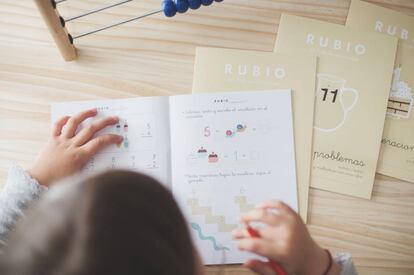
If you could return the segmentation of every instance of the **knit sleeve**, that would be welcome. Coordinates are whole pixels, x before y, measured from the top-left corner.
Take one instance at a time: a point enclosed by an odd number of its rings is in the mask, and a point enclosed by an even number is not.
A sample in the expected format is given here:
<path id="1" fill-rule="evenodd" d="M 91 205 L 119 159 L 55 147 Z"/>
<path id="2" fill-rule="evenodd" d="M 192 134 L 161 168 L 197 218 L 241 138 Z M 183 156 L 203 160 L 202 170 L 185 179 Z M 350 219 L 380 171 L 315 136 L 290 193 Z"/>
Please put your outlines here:
<path id="1" fill-rule="evenodd" d="M 351 254 L 347 253 L 339 253 L 334 256 L 334 261 L 338 263 L 339 264 L 341 268 L 341 272 L 340 275 L 358 275 L 358 274 L 352 260 Z"/>
<path id="2" fill-rule="evenodd" d="M 24 171 L 22 167 L 17 165 L 12 165 L 9 170 L 6 184 L 0 192 L 0 251 L 2 250 L 7 241 L 9 232 L 13 230 L 16 223 L 23 215 L 24 210 L 34 201 L 38 199 L 47 188 L 42 186 L 25 171 Z"/>

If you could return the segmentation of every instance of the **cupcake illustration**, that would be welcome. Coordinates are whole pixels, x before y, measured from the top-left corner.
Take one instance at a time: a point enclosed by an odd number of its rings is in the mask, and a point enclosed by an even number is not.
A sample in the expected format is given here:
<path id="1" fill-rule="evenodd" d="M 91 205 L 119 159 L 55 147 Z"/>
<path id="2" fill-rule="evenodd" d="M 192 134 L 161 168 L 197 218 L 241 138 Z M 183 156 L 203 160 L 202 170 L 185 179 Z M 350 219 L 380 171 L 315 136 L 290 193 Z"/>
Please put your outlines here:
<path id="1" fill-rule="evenodd" d="M 127 122 L 126 120 L 123 126 L 124 132 L 128 132 L 128 127 L 129 127 Z"/>
<path id="2" fill-rule="evenodd" d="M 414 101 L 413 97 L 412 88 L 405 82 L 401 78 L 401 74 L 403 68 L 399 67 L 394 70 L 392 86 L 389 98 L 387 109 L 387 114 L 399 118 L 407 119 L 410 117 L 413 105 L 413 101 Z"/>
<path id="3" fill-rule="evenodd" d="M 197 151 L 197 154 L 200 159 L 201 158 L 206 158 L 207 156 L 207 150 L 202 147 Z"/>
<path id="4" fill-rule="evenodd" d="M 217 163 L 219 159 L 218 160 L 218 155 L 213 152 L 208 156 L 208 162 L 211 163 Z"/>
<path id="5" fill-rule="evenodd" d="M 119 133 L 120 133 L 121 129 L 121 125 L 119 124 L 117 124 L 116 127 L 116 132 Z"/>
<path id="6" fill-rule="evenodd" d="M 127 148 L 129 147 L 129 141 L 127 137 L 128 136 L 125 136 L 123 142 L 124 147 Z"/>
<path id="7" fill-rule="evenodd" d="M 117 147 L 120 148 L 121 148 L 121 147 L 123 143 L 123 141 L 121 141 L 121 142 L 116 144 Z"/>

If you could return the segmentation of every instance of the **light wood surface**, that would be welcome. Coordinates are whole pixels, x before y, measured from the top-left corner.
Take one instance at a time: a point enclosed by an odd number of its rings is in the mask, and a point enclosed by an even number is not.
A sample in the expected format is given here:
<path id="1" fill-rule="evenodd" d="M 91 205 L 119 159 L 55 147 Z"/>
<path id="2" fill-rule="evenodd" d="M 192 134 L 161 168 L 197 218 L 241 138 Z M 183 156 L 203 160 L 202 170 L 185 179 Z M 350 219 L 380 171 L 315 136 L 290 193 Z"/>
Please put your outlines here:
<path id="1" fill-rule="evenodd" d="M 28 167 L 45 143 L 49 129 L 50 103 L 58 101 L 80 100 L 189 93 L 191 89 L 195 46 L 214 46 L 266 51 L 272 51 L 282 11 L 344 24 L 348 10 L 350 0 L 283 0 L 277 1 L 249 0 L 230 0 L 168 19 L 158 15 L 74 41 L 78 49 L 78 59 L 72 63 L 63 61 L 33 2 L 29 0 L 0 0 L 0 182 L 5 183 L 8 168 L 13 161 Z M 382 176 L 377 176 L 371 201 L 311 189 L 309 207 L 309 228 L 321 245 L 337 252 L 343 251 L 352 253 L 360 274 L 414 274 L 414 184 Z M 105 24 L 159 8 L 161 0 L 137 1 L 66 25 L 70 33 L 76 34 Z M 95 7 L 112 2 L 107 0 L 70 0 L 58 8 L 62 16 L 71 16 Z M 414 0 L 372 0 L 380 4 L 414 16 Z M 252 274 L 238 266 L 226 267 L 226 274 Z M 209 274 L 214 274 L 219 270 L 215 267 L 209 267 Z"/>

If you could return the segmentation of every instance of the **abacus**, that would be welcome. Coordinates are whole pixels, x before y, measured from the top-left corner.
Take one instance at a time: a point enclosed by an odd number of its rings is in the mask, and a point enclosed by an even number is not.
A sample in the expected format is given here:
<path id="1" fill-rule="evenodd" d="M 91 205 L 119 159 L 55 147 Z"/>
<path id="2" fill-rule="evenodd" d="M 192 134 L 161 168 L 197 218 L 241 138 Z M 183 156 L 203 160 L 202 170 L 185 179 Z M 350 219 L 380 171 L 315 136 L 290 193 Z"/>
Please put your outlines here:
<path id="1" fill-rule="evenodd" d="M 157 10 L 121 21 L 96 29 L 72 36 L 65 26 L 66 22 L 72 21 L 83 17 L 125 4 L 134 0 L 125 0 L 91 10 L 81 14 L 68 18 L 63 18 L 58 11 L 58 5 L 71 0 L 34 0 L 37 6 L 43 19 L 45 22 L 63 58 L 67 61 L 71 61 L 77 58 L 76 49 L 74 45 L 74 41 L 79 38 L 105 30 L 114 27 L 133 21 L 163 12 L 166 17 L 172 17 L 179 13 L 184 13 L 191 9 L 195 10 L 203 6 L 210 6 L 214 1 L 221 2 L 224 0 L 163 0 L 162 3 L 161 9 Z"/>

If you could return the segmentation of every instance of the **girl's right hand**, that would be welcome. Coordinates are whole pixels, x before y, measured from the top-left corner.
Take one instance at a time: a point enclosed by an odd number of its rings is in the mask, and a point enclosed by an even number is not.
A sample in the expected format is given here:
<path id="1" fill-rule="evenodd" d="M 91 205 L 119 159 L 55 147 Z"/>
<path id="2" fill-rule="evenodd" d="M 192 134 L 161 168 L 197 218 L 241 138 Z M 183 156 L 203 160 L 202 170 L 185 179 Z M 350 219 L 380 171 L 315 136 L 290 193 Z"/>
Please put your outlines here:
<path id="1" fill-rule="evenodd" d="M 241 218 L 241 222 L 247 225 L 253 222 L 259 222 L 266 225 L 255 229 L 261 237 L 259 238 L 251 237 L 246 228 L 240 228 L 233 231 L 233 236 L 237 241 L 238 246 L 240 250 L 251 252 L 267 258 L 281 264 L 286 271 L 290 274 L 322 275 L 329 265 L 329 254 L 319 246 L 311 237 L 305 225 L 298 214 L 288 206 L 282 202 L 276 201 L 269 201 L 263 203 L 257 208 L 251 211 Z M 256 273 L 266 275 L 275 274 L 268 263 L 260 260 L 250 260 L 245 265 Z M 337 264 L 334 262 L 328 274 L 339 274 L 340 270 Z"/>
<path id="2" fill-rule="evenodd" d="M 79 171 L 98 151 L 111 144 L 117 144 L 123 141 L 123 136 L 110 134 L 94 137 L 95 134 L 106 127 L 117 123 L 119 119 L 116 117 L 109 117 L 98 119 L 78 132 L 78 128 L 81 123 L 87 119 L 97 115 L 97 109 L 91 109 L 74 115 L 73 117 L 68 116 L 62 117 L 55 122 L 50 138 L 47 144 L 28 173 L 42 185 L 48 186 L 60 179 L 71 175 Z"/>

